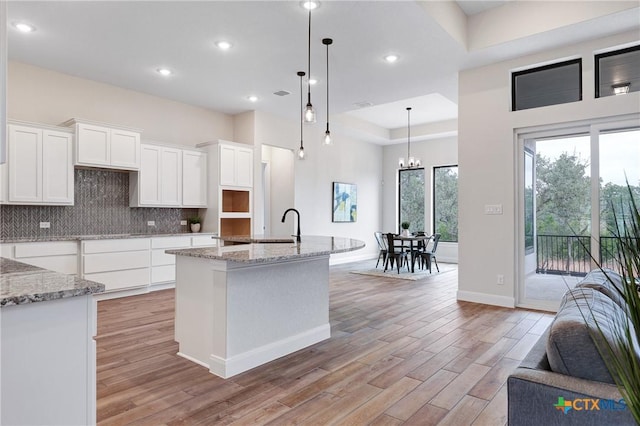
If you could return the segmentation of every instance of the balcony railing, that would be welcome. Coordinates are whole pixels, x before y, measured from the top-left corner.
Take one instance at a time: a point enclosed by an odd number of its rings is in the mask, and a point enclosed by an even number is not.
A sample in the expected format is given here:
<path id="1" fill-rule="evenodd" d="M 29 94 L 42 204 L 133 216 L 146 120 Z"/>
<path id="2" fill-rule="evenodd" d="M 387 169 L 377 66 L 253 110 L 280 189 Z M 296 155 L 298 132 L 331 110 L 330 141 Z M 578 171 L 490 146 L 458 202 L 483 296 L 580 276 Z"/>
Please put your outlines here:
<path id="1" fill-rule="evenodd" d="M 563 274 L 578 276 L 585 276 L 592 268 L 591 264 L 590 247 L 590 236 L 564 235 L 537 235 L 536 258 L 536 273 Z M 602 267 L 618 270 L 618 266 L 615 260 L 617 252 L 617 242 L 615 237 L 600 237 L 600 246 L 599 261 Z"/>

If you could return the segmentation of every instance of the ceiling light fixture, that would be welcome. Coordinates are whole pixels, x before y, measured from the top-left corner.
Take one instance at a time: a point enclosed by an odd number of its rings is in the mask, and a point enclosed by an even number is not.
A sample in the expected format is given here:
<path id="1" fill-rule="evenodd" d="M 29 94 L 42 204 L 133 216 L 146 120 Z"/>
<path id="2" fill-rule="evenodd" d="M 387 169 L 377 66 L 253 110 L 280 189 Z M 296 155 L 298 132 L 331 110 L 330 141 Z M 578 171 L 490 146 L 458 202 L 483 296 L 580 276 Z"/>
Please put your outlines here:
<path id="1" fill-rule="evenodd" d="M 308 0 L 306 1 L 301 2 L 301 6 L 306 9 L 309 10 L 313 10 L 319 7 L 319 2 L 317 1 Z"/>
<path id="2" fill-rule="evenodd" d="M 156 71 L 163 76 L 169 76 L 173 74 L 174 73 L 170 70 L 166 68 L 158 68 Z"/>
<path id="3" fill-rule="evenodd" d="M 612 88 L 615 95 L 620 95 L 627 94 L 629 91 L 631 82 L 624 82 L 626 83 L 621 83 L 612 85 Z"/>
<path id="4" fill-rule="evenodd" d="M 226 41 L 219 41 L 215 43 L 218 48 L 222 50 L 227 50 L 231 48 L 232 46 L 232 44 L 230 42 Z"/>
<path id="5" fill-rule="evenodd" d="M 321 41 L 326 47 L 326 129 L 325 134 L 323 140 L 324 145 L 331 145 L 332 143 L 331 136 L 329 128 L 329 47 L 334 41 L 330 38 L 325 38 Z"/>
<path id="6" fill-rule="evenodd" d="M 34 32 L 36 28 L 34 26 L 21 22 L 15 22 L 17 23 L 13 23 L 14 28 L 21 32 L 26 33 Z"/>
<path id="7" fill-rule="evenodd" d="M 304 114 L 304 123 L 316 123 L 316 115 L 315 111 L 311 102 L 311 98 L 310 89 L 311 84 L 309 82 L 307 85 L 308 89 L 308 93 L 307 102 Z M 311 8 L 308 8 L 308 68 L 307 75 L 310 76 L 310 61 L 311 31 Z"/>
<path id="8" fill-rule="evenodd" d="M 310 78 L 308 81 L 308 82 L 310 85 L 314 85 L 317 84 L 317 80 L 313 78 Z"/>
<path id="9" fill-rule="evenodd" d="M 399 157 L 399 168 L 404 169 L 410 169 L 416 167 L 420 167 L 420 160 L 411 156 L 410 149 L 410 117 L 411 107 L 407 107 L 408 120 L 407 131 L 407 153 L 408 163 L 406 163 L 403 157 Z"/>
<path id="10" fill-rule="evenodd" d="M 300 147 L 298 151 L 298 158 L 304 161 L 305 155 L 303 144 L 303 126 L 304 122 L 303 111 L 303 78 L 305 75 L 305 71 L 298 71 L 297 74 L 300 79 Z"/>
<path id="11" fill-rule="evenodd" d="M 253 95 L 249 96 L 248 95 L 247 99 L 252 102 L 257 102 L 258 98 L 257 96 Z"/>
<path id="12" fill-rule="evenodd" d="M 397 55 L 393 54 L 389 54 L 384 57 L 384 60 L 389 63 L 395 63 L 399 58 Z"/>

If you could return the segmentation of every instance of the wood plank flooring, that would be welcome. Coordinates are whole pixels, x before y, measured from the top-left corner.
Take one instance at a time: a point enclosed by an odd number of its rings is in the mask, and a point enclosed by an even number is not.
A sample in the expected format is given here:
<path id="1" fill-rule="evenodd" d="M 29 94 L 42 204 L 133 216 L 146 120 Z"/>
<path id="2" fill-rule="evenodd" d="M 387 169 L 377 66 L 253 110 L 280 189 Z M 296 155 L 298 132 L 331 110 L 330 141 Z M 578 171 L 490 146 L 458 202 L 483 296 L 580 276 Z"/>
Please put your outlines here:
<path id="1" fill-rule="evenodd" d="M 417 281 L 351 274 L 351 270 L 372 268 L 371 260 L 331 267 L 330 312 L 332 335 L 330 339 L 224 381 L 212 375 L 204 368 L 177 356 L 177 345 L 173 340 L 174 292 L 170 290 L 98 302 L 97 366 L 98 384 L 97 418 L 100 425 L 264 425 L 308 424 L 313 425 L 505 425 L 507 409 L 506 379 L 553 318 L 551 314 L 533 311 L 509 309 L 456 301 L 457 270 L 439 274 Z"/>

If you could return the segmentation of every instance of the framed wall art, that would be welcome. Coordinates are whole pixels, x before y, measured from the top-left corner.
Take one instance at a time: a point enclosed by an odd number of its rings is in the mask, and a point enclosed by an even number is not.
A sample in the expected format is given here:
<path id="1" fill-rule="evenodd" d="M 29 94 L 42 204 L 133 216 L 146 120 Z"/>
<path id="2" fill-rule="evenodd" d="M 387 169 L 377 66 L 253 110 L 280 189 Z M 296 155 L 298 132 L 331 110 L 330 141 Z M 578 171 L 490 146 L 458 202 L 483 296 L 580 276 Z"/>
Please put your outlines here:
<path id="1" fill-rule="evenodd" d="M 332 222 L 356 222 L 357 216 L 357 185 L 348 183 L 337 182 L 333 182 L 333 201 Z"/>

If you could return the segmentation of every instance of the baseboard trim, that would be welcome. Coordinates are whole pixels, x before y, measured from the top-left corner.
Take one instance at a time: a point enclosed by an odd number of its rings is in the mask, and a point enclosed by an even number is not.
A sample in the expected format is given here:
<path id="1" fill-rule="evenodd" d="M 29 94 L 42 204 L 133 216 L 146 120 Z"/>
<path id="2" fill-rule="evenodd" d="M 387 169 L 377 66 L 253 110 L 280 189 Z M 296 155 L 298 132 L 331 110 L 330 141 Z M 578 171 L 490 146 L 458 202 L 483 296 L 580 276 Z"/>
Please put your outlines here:
<path id="1" fill-rule="evenodd" d="M 209 368 L 209 365 L 206 363 L 199 360 L 195 358 L 185 354 L 181 352 L 177 352 L 177 355 L 188 360 L 204 367 Z"/>
<path id="2" fill-rule="evenodd" d="M 504 307 L 511 308 L 515 308 L 515 298 L 511 297 L 475 292 L 457 290 L 457 300 L 461 301 L 465 301 L 484 304 Z"/>
<path id="3" fill-rule="evenodd" d="M 304 332 L 251 350 L 226 359 L 213 355 L 209 356 L 209 368 L 210 372 L 225 379 L 246 371 L 324 340 L 330 338 L 330 324 L 328 323 Z M 202 365 L 199 361 L 193 361 Z"/>

